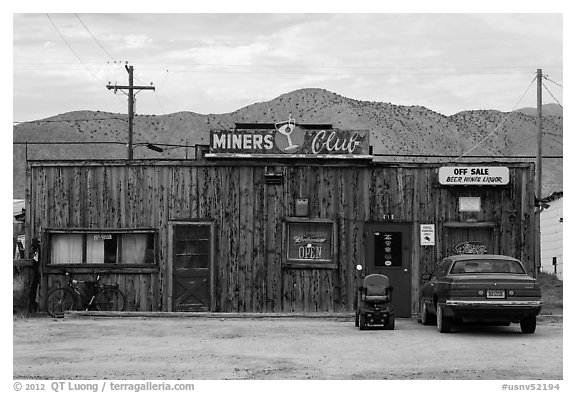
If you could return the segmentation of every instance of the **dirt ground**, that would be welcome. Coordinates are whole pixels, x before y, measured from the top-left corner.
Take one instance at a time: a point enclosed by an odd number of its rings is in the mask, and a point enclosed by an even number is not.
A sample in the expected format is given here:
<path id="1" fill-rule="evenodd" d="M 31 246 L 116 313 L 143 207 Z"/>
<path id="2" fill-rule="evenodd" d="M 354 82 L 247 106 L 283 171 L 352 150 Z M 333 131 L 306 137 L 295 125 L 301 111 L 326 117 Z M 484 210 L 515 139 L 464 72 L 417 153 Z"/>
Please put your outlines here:
<path id="1" fill-rule="evenodd" d="M 404 380 L 413 379 L 473 379 L 494 380 L 536 379 L 553 380 L 562 379 L 563 329 L 562 322 L 546 319 L 539 323 L 535 335 L 522 335 L 518 324 L 507 327 L 458 327 L 451 334 L 439 334 L 434 326 L 422 326 L 413 319 L 397 319 L 395 331 L 378 330 L 360 331 L 351 319 L 285 318 L 68 318 L 57 320 L 46 318 L 14 318 L 13 333 L 13 379 L 163 379 L 208 380 L 241 379 L 378 379 Z"/>

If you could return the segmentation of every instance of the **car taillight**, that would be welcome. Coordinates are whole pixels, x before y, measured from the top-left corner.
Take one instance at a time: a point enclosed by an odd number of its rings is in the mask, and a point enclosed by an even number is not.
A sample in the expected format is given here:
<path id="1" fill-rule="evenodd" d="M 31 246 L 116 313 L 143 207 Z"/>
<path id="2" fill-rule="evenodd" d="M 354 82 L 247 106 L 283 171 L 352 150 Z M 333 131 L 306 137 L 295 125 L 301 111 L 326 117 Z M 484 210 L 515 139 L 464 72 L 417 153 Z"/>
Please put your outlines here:
<path id="1" fill-rule="evenodd" d="M 480 296 L 484 296 L 484 292 L 485 294 L 484 290 L 478 290 L 478 295 Z"/>
<path id="2" fill-rule="evenodd" d="M 513 296 L 515 295 L 515 291 L 513 290 L 509 290 L 508 293 L 509 296 Z"/>

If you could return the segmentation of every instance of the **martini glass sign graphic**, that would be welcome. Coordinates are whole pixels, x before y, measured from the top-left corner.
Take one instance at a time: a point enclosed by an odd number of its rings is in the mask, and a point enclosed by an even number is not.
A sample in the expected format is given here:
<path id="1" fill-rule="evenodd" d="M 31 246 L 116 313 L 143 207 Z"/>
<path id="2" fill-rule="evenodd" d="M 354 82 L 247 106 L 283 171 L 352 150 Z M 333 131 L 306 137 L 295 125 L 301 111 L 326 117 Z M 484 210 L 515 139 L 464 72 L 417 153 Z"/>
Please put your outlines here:
<path id="1" fill-rule="evenodd" d="M 284 121 L 276 123 L 275 127 L 278 132 L 275 138 L 276 144 L 279 149 L 285 152 L 292 153 L 298 151 L 302 147 L 304 140 L 304 134 L 301 129 L 296 129 L 295 122 L 290 113 L 288 121 Z M 279 137 L 278 133 L 282 135 L 286 138 Z"/>

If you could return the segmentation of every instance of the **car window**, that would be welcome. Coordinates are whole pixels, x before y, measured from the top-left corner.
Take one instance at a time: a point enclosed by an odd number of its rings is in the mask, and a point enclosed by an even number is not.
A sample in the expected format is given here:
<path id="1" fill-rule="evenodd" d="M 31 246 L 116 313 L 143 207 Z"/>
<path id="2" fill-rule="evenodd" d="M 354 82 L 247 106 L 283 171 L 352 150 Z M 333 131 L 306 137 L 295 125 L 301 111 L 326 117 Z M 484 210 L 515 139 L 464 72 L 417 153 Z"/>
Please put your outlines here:
<path id="1" fill-rule="evenodd" d="M 450 265 L 451 261 L 449 260 L 442 260 L 436 268 L 432 274 L 432 277 L 436 277 L 436 278 L 445 276 Z"/>
<path id="2" fill-rule="evenodd" d="M 452 267 L 450 274 L 468 274 L 491 273 L 502 273 L 525 274 L 524 268 L 519 261 L 509 260 L 498 260 L 476 259 L 470 260 L 456 261 Z"/>

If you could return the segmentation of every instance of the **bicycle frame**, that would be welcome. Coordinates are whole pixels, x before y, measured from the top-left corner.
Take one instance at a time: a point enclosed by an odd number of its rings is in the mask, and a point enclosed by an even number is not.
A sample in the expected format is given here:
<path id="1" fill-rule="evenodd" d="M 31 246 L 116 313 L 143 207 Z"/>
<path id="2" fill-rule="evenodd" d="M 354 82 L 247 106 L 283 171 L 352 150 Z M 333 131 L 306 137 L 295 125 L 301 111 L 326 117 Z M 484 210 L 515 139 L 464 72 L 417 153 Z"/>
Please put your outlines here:
<path id="1" fill-rule="evenodd" d="M 71 289 L 75 294 L 77 298 L 81 301 L 81 307 L 84 311 L 88 311 L 92 306 L 96 298 L 100 292 L 107 288 L 116 288 L 119 286 L 117 285 L 100 284 L 100 275 L 97 275 L 96 280 L 91 281 L 83 280 L 77 280 L 72 277 L 69 272 L 65 272 L 68 279 L 67 287 Z M 84 294 L 80 291 L 79 284 L 81 283 L 85 284 L 90 293 Z M 88 302 L 88 296 L 90 297 Z"/>

